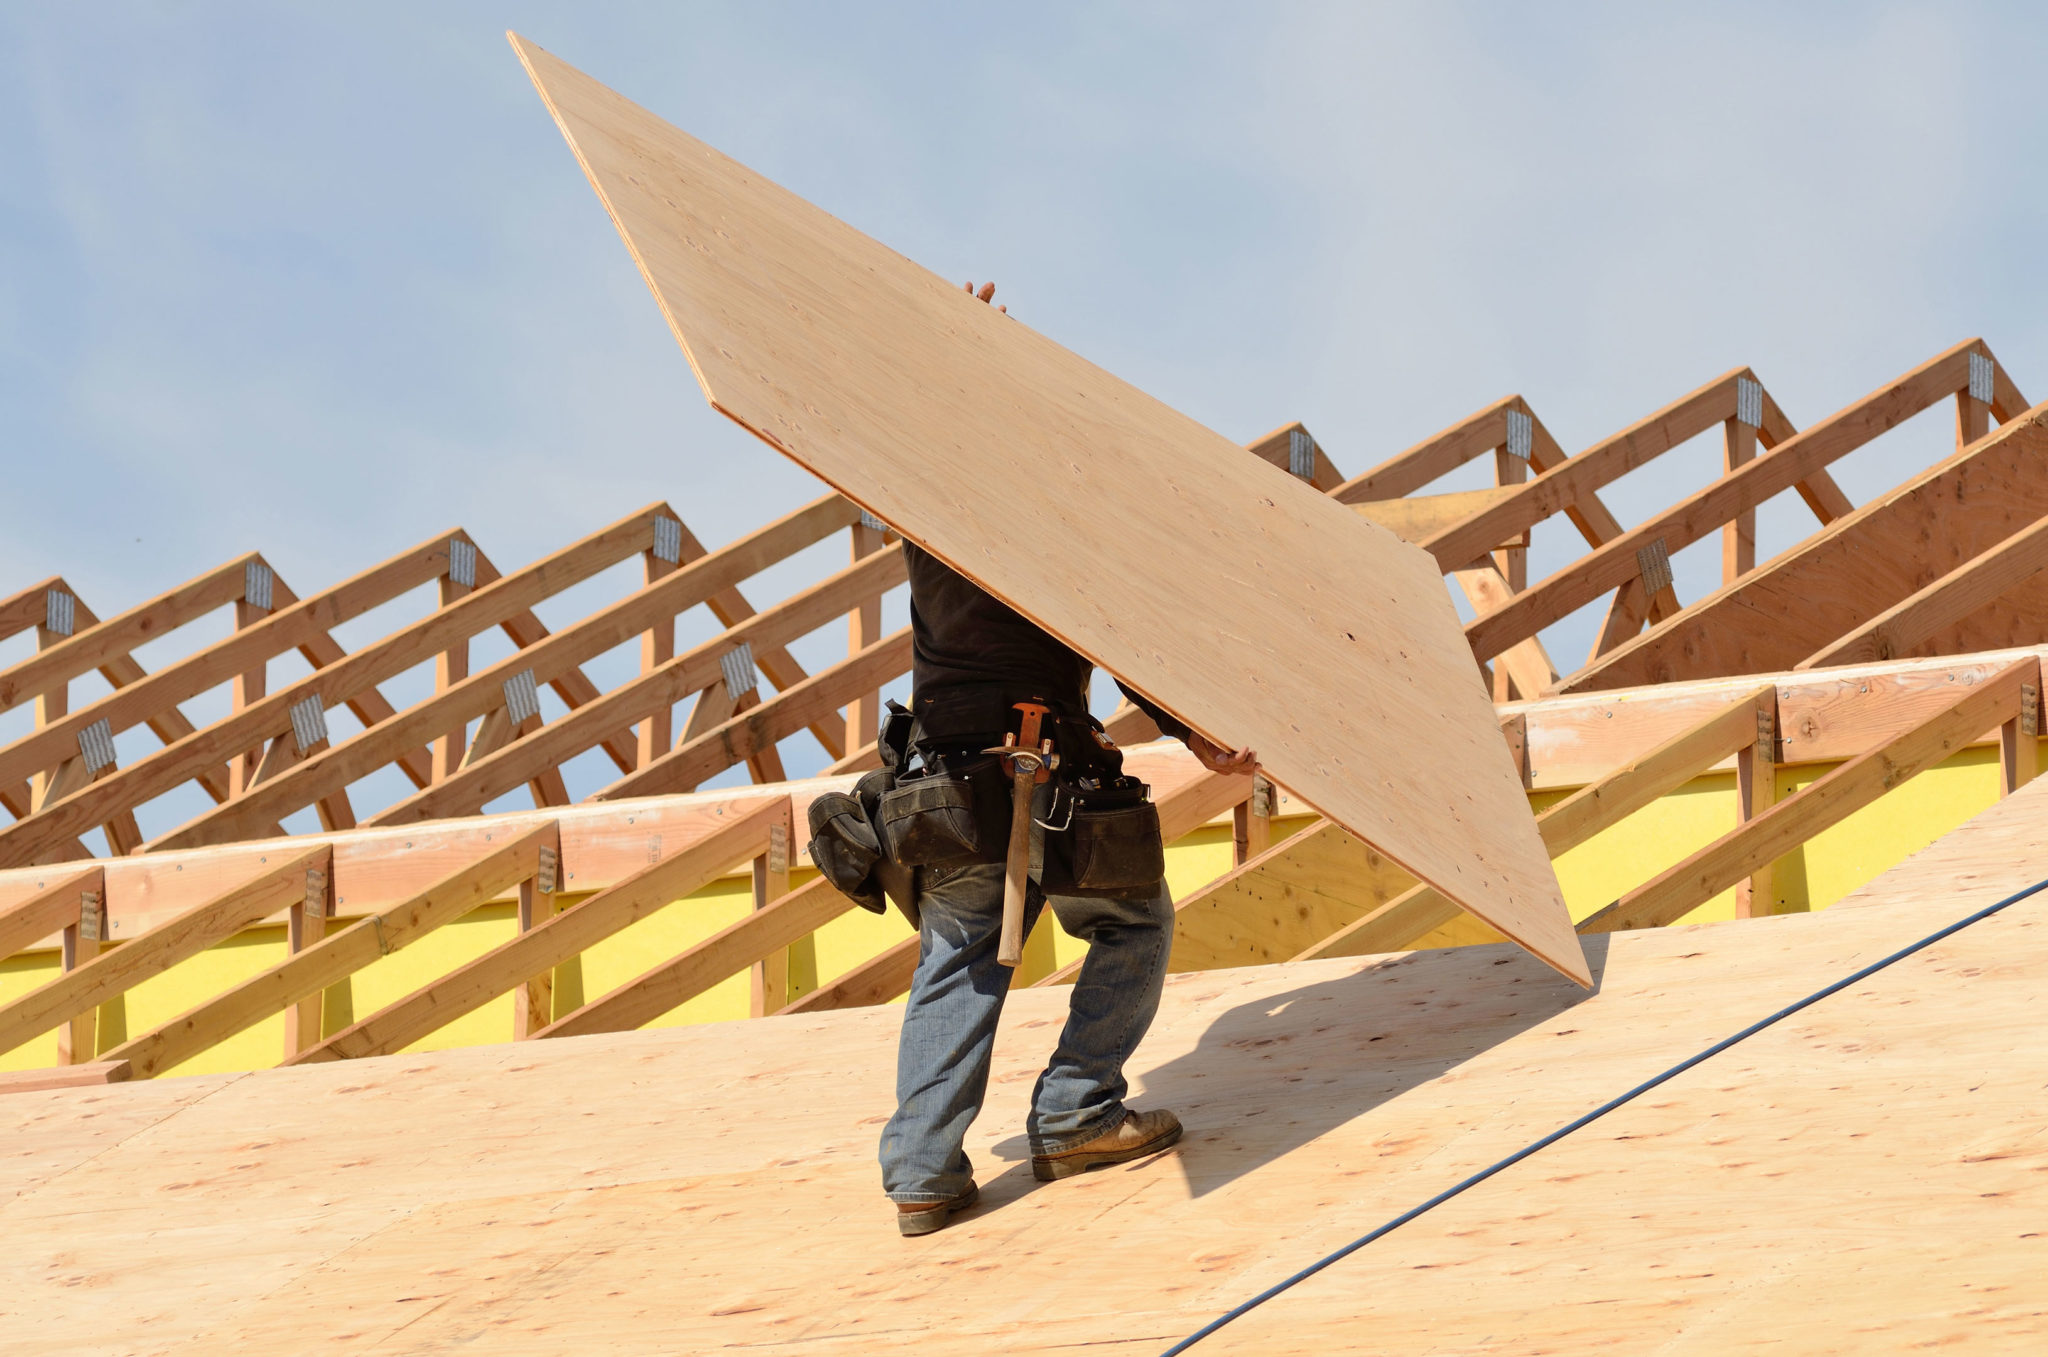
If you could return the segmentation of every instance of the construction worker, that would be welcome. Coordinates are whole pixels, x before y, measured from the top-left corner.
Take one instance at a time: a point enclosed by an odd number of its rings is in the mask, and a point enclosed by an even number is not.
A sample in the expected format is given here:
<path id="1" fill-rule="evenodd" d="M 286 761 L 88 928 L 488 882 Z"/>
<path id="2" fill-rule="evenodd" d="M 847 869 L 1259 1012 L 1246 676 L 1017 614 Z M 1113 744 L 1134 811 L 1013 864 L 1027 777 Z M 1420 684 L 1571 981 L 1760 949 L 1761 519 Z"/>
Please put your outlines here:
<path id="1" fill-rule="evenodd" d="M 918 896 L 920 953 L 900 1031 L 896 1111 L 879 1146 L 885 1191 L 896 1204 L 900 1233 L 918 1236 L 941 1228 L 977 1196 L 963 1141 L 985 1098 L 997 1022 L 1014 973 L 996 959 L 1006 869 L 999 860 L 923 869 Z M 1171 1111 L 1126 1108 L 1123 1064 L 1147 1031 L 1160 1000 L 1173 932 L 1173 906 L 1162 877 L 1121 893 L 1070 895 L 1043 890 L 1046 864 L 1035 838 L 1025 928 L 1049 902 L 1065 931 L 1089 943 L 1057 1047 L 1035 1087 L 1027 1126 L 1034 1174 L 1042 1182 L 1160 1152 L 1178 1141 L 1182 1127 Z M 1001 740 L 1012 703 L 1025 697 L 1045 705 L 1081 748 L 1062 748 L 1067 763 L 1086 762 L 1101 728 L 1086 717 L 1091 664 L 1047 632 L 906 540 L 913 637 L 914 749 L 939 765 L 950 755 L 970 761 Z M 1258 769 L 1254 750 L 1220 748 L 1127 687 L 1125 694 L 1212 772 L 1249 775 Z M 1033 806 L 1043 825 L 1058 822 L 1051 791 Z M 1121 763 L 1104 738 L 1105 767 Z M 1154 811 L 1151 851 L 1159 852 Z M 993 283 L 975 295 L 991 302 Z"/>

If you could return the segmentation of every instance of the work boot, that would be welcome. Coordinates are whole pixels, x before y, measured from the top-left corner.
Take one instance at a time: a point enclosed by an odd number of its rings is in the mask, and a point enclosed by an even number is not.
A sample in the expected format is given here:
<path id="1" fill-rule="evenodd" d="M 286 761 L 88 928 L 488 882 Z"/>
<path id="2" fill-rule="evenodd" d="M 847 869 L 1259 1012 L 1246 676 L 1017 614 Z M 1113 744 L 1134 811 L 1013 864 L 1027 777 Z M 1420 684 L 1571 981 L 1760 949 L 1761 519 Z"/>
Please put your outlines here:
<path id="1" fill-rule="evenodd" d="M 978 1187 L 971 1181 L 961 1193 L 948 1201 L 897 1203 L 899 1233 L 904 1236 L 917 1236 L 937 1231 L 947 1224 L 951 1215 L 972 1205 L 978 1197 Z"/>
<path id="2" fill-rule="evenodd" d="M 1173 1112 L 1161 1109 L 1147 1112 L 1132 1112 L 1113 1129 L 1088 1141 L 1056 1153 L 1032 1156 L 1033 1175 L 1040 1181 L 1052 1181 L 1097 1168 L 1141 1158 L 1168 1149 L 1182 1137 L 1182 1126 Z"/>

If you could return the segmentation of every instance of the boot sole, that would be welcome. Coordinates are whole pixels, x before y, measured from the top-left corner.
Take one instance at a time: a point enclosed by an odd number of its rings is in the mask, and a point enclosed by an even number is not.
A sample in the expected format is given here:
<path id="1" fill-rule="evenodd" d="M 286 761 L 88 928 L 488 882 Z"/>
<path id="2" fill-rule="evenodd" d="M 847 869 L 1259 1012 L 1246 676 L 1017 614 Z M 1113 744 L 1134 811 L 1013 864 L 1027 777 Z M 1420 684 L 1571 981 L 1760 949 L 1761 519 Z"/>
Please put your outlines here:
<path id="1" fill-rule="evenodd" d="M 1033 1174 L 1038 1181 L 1049 1182 L 1077 1175 L 1096 1169 L 1127 1162 L 1157 1154 L 1175 1145 L 1182 1138 L 1183 1128 L 1177 1126 L 1168 1132 L 1148 1142 L 1121 1150 L 1077 1153 L 1050 1157 L 1034 1157 L 1032 1161 Z"/>
<path id="2" fill-rule="evenodd" d="M 909 1213 L 897 1212 L 899 1233 L 904 1236 L 920 1236 L 943 1229 L 953 1215 L 972 1206 L 978 1199 L 978 1185 L 970 1185 L 966 1192 L 949 1202 L 940 1204 L 933 1209 Z"/>

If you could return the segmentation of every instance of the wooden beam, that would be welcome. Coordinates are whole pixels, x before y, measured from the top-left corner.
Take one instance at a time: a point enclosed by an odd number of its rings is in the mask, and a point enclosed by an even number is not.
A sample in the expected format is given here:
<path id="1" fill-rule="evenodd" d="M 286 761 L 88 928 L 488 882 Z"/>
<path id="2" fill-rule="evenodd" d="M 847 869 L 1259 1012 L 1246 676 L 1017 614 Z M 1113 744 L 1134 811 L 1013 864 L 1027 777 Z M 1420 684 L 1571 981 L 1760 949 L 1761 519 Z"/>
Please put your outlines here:
<path id="1" fill-rule="evenodd" d="M 103 1061 L 75 1065 L 11 1071 L 0 1073 L 0 1094 L 98 1086 L 125 1080 L 130 1076 L 124 1061 Z"/>
<path id="2" fill-rule="evenodd" d="M 1557 858 L 1684 784 L 1725 757 L 1754 744 L 1758 734 L 1757 705 L 1775 695 L 1775 689 L 1765 687 L 1734 703 L 1548 809 L 1536 820 L 1548 851 Z M 1293 956 L 1292 961 L 1363 955 L 1402 949 L 1419 937 L 1458 918 L 1463 911 L 1429 886 L 1420 885 Z"/>
<path id="3" fill-rule="evenodd" d="M 758 916 L 789 894 L 790 857 L 793 849 L 794 824 L 789 801 L 781 802 L 781 819 L 771 824 L 765 849 L 755 855 L 751 865 L 752 906 Z M 786 947 L 769 951 L 755 960 L 750 970 L 750 1015 L 758 1018 L 777 1011 L 789 1002 L 791 987 L 789 951 Z"/>
<path id="4" fill-rule="evenodd" d="M 325 872 L 308 872 L 304 898 L 292 904 L 287 911 L 287 953 L 291 956 L 301 955 L 325 938 L 329 918 L 333 915 L 332 878 Z M 322 1035 L 324 996 L 316 992 L 300 998 L 285 1010 L 284 1056 L 288 1057 L 318 1042 Z"/>
<path id="5" fill-rule="evenodd" d="M 1803 660 L 1796 668 L 1806 669 L 1900 658 L 1911 653 L 1930 637 L 1952 627 L 2026 583 L 2048 567 L 2048 513 L 2039 521 L 1957 566 Z M 2033 440 L 2048 450 L 2048 438 Z"/>
<path id="6" fill-rule="evenodd" d="M 535 1033 L 538 1039 L 640 1028 L 781 948 L 786 948 L 855 907 L 851 900 L 832 888 L 824 878 L 816 878 L 762 910 L 756 912 Z M 799 1000 L 778 1011 L 804 1011 Z"/>
<path id="7" fill-rule="evenodd" d="M 1759 818 L 1777 802 L 1776 779 L 1779 758 L 1777 690 L 1773 687 L 1757 694 L 1755 701 L 1756 736 L 1752 743 L 1737 755 L 1737 793 L 1739 821 L 1746 824 Z M 1764 863 L 1737 885 L 1736 914 L 1743 918 L 1767 916 L 1776 911 L 1775 864 Z"/>
<path id="8" fill-rule="evenodd" d="M 49 591 L 56 589 L 75 596 L 75 592 L 61 576 L 52 576 L 0 600 L 0 640 L 4 640 L 43 624 L 47 617 L 47 602 Z"/>
<path id="9" fill-rule="evenodd" d="M 1698 603 L 1681 619 L 1663 625 L 1560 683 L 1560 691 L 1581 691 L 1678 679 L 1743 674 L 1876 657 L 1885 633 L 1865 626 L 1951 571 L 2001 545 L 2048 514 L 2048 475 L 2040 464 L 2048 449 L 2048 408 L 2010 420 L 1993 435 L 1955 454 Z M 1992 604 L 1970 609 L 1931 633 L 1917 634 L 1911 646 L 1951 654 L 1993 649 L 2048 636 L 2048 606 L 2020 585 Z M 1902 620 L 1942 616 L 1938 592 L 1926 612 L 1910 608 Z M 1972 597 L 1968 575 L 1959 580 L 1958 602 Z M 1740 476 L 1778 456 L 1776 451 L 1757 458 Z"/>
<path id="10" fill-rule="evenodd" d="M 455 719 L 482 715 L 505 701 L 504 684 L 529 669 L 541 683 L 583 660 L 634 639 L 658 616 L 672 616 L 841 528 L 853 511 L 842 498 L 831 496 L 804 507 L 591 616 L 283 773 L 245 798 L 205 813 L 150 843 L 153 850 L 220 842 L 248 836 L 251 826 L 274 822 L 385 765 L 398 754 L 437 736 Z M 543 565 L 491 583 L 409 629 L 402 637 L 358 652 L 332 670 L 313 675 L 265 703 L 270 722 L 287 720 L 288 700 L 353 691 L 401 658 L 416 664 L 443 650 L 452 635 L 473 633 L 479 620 L 490 626 L 582 577 L 575 570 L 556 576 Z M 546 728 L 584 730 L 597 715 L 604 720 L 578 752 L 630 727 L 645 711 L 618 718 L 606 700 L 617 692 L 579 707 Z M 651 513 L 630 518 L 605 552 L 584 559 L 592 568 L 606 555 L 624 559 L 652 540 Z M 469 771 L 417 793 L 413 801 L 445 795 L 473 774 Z M 523 773 L 511 786 L 523 785 L 541 774 L 538 768 Z M 0 851 L 21 827 L 0 831 Z M 215 739 L 232 721 L 208 728 Z M 620 690 L 645 691 L 645 679 Z"/>
<path id="11" fill-rule="evenodd" d="M 1280 427 L 1244 446 L 1255 456 L 1291 476 L 1295 435 L 1307 438 L 1312 449 L 1311 474 L 1304 479 L 1315 488 L 1326 493 L 1335 491 L 1345 481 L 1319 443 L 1299 420 Z"/>
<path id="12" fill-rule="evenodd" d="M 1731 582 L 1752 570 L 1756 563 L 1756 509 L 1752 507 L 1739 512 L 1722 530 L 1722 583 Z M 1724 421 L 1723 442 L 1723 474 L 1732 473 L 1754 459 L 1757 449 L 1757 428 L 1732 416 Z"/>
<path id="13" fill-rule="evenodd" d="M 702 781 L 775 747 L 776 743 L 866 692 L 909 671 L 911 659 L 911 633 L 906 627 L 849 658 L 827 667 L 790 689 L 767 698 L 662 756 L 652 763 L 593 794 L 593 801 L 694 790 Z"/>
<path id="14" fill-rule="evenodd" d="M 833 980 L 785 1005 L 776 1015 L 782 1015 L 881 1005 L 908 991 L 919 955 L 919 938 L 912 937 L 892 946 Z"/>
<path id="15" fill-rule="evenodd" d="M 756 665 L 778 690 L 793 687 L 808 676 L 804 667 L 781 644 L 766 644 L 756 648 Z M 724 628 L 730 629 L 755 616 L 757 611 L 736 586 L 712 594 L 706 605 Z M 842 735 L 829 721 L 812 725 L 811 730 L 830 758 L 841 758 L 844 747 Z M 685 524 L 682 529 L 684 563 L 703 557 L 709 553 Z M 858 530 L 858 518 L 855 510 L 854 528 Z"/>
<path id="16" fill-rule="evenodd" d="M 2001 797 L 2010 795 L 2028 783 L 2039 773 L 2039 753 L 2041 688 L 2034 683 L 2022 686 L 2019 710 L 2000 727 Z"/>
<path id="17" fill-rule="evenodd" d="M 847 702 L 843 750 L 860 748 L 874 742 L 878 735 L 881 705 L 881 696 L 878 688 L 873 692 L 862 692 Z M 848 657 L 854 657 L 882 638 L 881 595 L 864 600 L 848 614 Z M 862 522 L 851 528 L 851 563 L 855 563 L 885 546 L 885 533 Z"/>
<path id="18" fill-rule="evenodd" d="M 764 804 L 736 804 L 723 825 L 625 880 L 586 899 L 411 994 L 388 1005 L 285 1063 L 296 1064 L 386 1054 L 403 1048 L 552 968 L 669 904 L 697 891 L 738 863 L 764 850 L 772 825 L 785 822 L 790 810 L 785 796 Z"/>
<path id="19" fill-rule="evenodd" d="M 475 862 L 445 876 L 411 898 L 360 919 L 208 1001 L 104 1053 L 105 1060 L 127 1060 L 135 1078 L 153 1078 L 267 1018 L 314 997 L 358 971 L 532 879 L 542 871 L 543 856 L 559 850 L 558 828 L 547 824 L 513 836 Z"/>
<path id="20" fill-rule="evenodd" d="M 78 753 L 78 735 L 96 721 L 106 720 L 112 733 L 165 719 L 177 702 L 247 672 L 256 657 L 278 654 L 307 640 L 309 627 L 334 626 L 437 576 L 445 569 L 445 539 L 437 539 L 385 562 L 210 647 L 121 688 L 51 726 L 0 749 L 0 786 Z M 0 863 L 19 864 L 191 779 L 212 777 L 233 755 L 289 728 L 289 705 L 333 683 L 338 670 L 373 664 L 382 647 L 371 648 L 200 732 L 184 723 L 184 733 L 75 798 L 0 830 Z M 377 672 L 345 690 L 349 693 L 389 675 Z"/>
<path id="21" fill-rule="evenodd" d="M 1975 339 L 1950 349 L 1885 387 L 1793 437 L 1650 520 L 1626 532 L 1466 627 L 1466 634 L 1476 659 L 1486 660 L 1642 572 L 1642 554 L 1660 548 L 1668 557 L 1734 518 L 1950 394 L 1967 381 L 1968 355 L 1983 348 Z M 1449 534 L 1430 545 L 1436 551 L 1455 544 Z M 1481 524 L 1490 535 L 1500 524 Z M 1478 536 L 1478 529 L 1468 526 L 1467 535 Z M 1530 484 L 1542 486 L 1548 475 Z"/>
<path id="22" fill-rule="evenodd" d="M 309 627 L 297 648 L 301 656 L 316 671 L 344 659 L 347 653 L 324 627 Z M 394 714 L 394 708 L 373 683 L 344 698 L 343 704 L 366 728 L 388 719 Z M 393 763 L 417 788 L 432 781 L 432 749 L 424 746 L 402 753 Z M 277 609 L 284 609 L 299 603 L 297 597 L 280 577 L 275 577 L 273 587 Z"/>
<path id="23" fill-rule="evenodd" d="M 530 780 L 539 770 L 554 768 L 590 746 L 598 732 L 635 721 L 660 704 L 675 702 L 720 681 L 720 659 L 741 642 L 782 643 L 800 636 L 842 614 L 848 602 L 903 578 L 902 550 L 891 547 L 678 656 L 659 670 L 623 683 L 593 703 L 548 724 L 545 729 L 478 759 L 455 777 L 386 808 L 370 820 L 377 825 L 466 814 Z M 660 761 L 602 790 L 598 796 L 623 796 L 666 763 Z M 664 587 L 688 575 L 692 565 L 662 583 Z M 489 700 L 489 689 L 482 689 L 482 700 Z M 481 676 L 489 681 L 499 670 Z"/>
<path id="24" fill-rule="evenodd" d="M 1340 502 L 1353 505 L 1367 501 L 1396 499 L 1407 496 L 1472 460 L 1506 443 L 1505 417 L 1510 408 L 1520 408 L 1520 396 L 1505 397 L 1342 484 L 1329 493 Z"/>
<path id="25" fill-rule="evenodd" d="M 1447 571 L 1472 560 L 1499 543 L 1578 503 L 1601 487 L 1734 415 L 1737 381 L 1747 378 L 1747 368 L 1723 375 L 1537 476 L 1509 497 L 1432 536 L 1423 545 Z"/>
<path id="26" fill-rule="evenodd" d="M 1558 674 L 1539 638 L 1530 637 L 1505 651 L 1496 667 L 1495 702 L 1511 701 L 1513 695 L 1501 689 L 1502 678 L 1511 678 L 1521 697 L 1528 698 L 1540 697 L 1556 682 Z M 1516 592 L 1495 561 L 1483 558 L 1451 574 L 1477 612 L 1483 613 L 1503 605 Z"/>
<path id="27" fill-rule="evenodd" d="M 105 898 L 105 874 L 101 867 L 54 870 L 47 873 L 53 883 L 17 904 L 0 910 L 0 960 L 60 932 L 63 928 L 78 923 L 85 895 Z"/>
<path id="28" fill-rule="evenodd" d="M 324 845 L 308 851 L 279 855 L 283 860 L 247 884 L 200 905 L 0 1007 L 0 1052 L 12 1049 L 76 1015 L 119 994 L 304 897 L 310 872 L 327 872 L 331 851 Z"/>
<path id="29" fill-rule="evenodd" d="M 0 669 L 0 711 L 7 711 L 47 689 L 129 657 L 132 650 L 242 597 L 247 566 L 261 559 L 252 553 L 229 562 L 109 619 L 77 626 L 71 635 L 11 666 Z M 50 586 L 46 584 L 33 593 L 40 623 L 42 601 Z"/>
<path id="30" fill-rule="evenodd" d="M 2039 686 L 2040 663 L 2028 660 L 2010 666 L 1992 678 L 1959 694 L 1930 719 L 1835 769 L 1581 922 L 1582 934 L 1671 924 L 1725 889 L 1967 745 L 1974 738 L 2000 725 L 2020 706 L 2023 686 Z"/>

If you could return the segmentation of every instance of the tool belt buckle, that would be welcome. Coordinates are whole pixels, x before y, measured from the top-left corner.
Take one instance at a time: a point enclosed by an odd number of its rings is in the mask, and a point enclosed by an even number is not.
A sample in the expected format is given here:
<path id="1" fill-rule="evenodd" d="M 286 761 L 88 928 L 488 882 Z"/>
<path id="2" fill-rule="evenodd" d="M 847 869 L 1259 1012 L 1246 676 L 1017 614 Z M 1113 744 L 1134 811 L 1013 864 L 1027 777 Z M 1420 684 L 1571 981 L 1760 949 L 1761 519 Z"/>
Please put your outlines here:
<path id="1" fill-rule="evenodd" d="M 1006 733 L 1003 744 L 981 751 L 999 757 L 1005 775 L 1014 779 L 1021 773 L 1031 773 L 1034 784 L 1042 784 L 1050 780 L 1052 771 L 1058 767 L 1060 761 L 1051 738 L 1040 738 L 1044 719 L 1051 714 L 1050 708 L 1037 703 L 1019 702 L 1013 706 L 1021 715 L 1018 731 Z"/>

